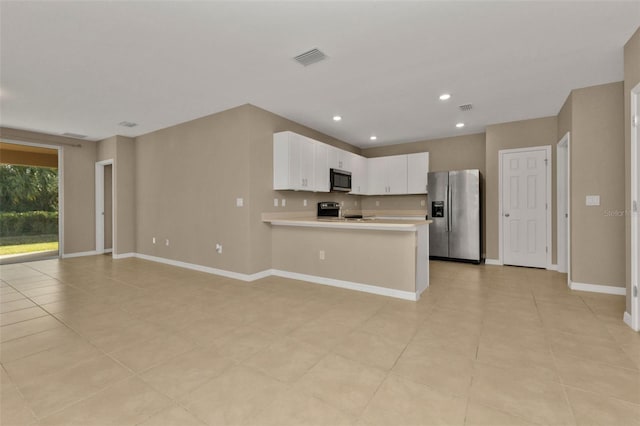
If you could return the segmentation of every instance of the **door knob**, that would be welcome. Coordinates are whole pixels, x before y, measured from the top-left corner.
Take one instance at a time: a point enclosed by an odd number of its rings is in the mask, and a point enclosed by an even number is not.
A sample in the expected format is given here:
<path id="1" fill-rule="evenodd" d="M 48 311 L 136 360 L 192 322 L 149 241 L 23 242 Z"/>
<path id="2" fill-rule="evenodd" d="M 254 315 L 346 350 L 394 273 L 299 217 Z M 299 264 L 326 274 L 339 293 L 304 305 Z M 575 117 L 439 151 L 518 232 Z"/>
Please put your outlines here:
<path id="1" fill-rule="evenodd" d="M 510 214 L 509 213 L 505 213 L 505 217 L 510 217 Z"/>

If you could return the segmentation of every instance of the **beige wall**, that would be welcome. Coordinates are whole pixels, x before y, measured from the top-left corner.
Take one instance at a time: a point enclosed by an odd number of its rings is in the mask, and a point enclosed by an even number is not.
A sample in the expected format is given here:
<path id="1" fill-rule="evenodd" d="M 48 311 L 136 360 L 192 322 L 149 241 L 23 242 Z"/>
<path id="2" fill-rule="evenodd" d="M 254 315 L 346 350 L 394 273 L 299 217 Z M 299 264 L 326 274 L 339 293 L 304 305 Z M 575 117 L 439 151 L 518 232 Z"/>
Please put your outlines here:
<path id="1" fill-rule="evenodd" d="M 485 168 L 485 133 L 467 135 L 386 146 L 362 149 L 362 155 L 368 158 L 422 152 L 429 152 L 429 172 L 472 169 L 479 169 L 482 175 L 483 199 L 483 208 L 482 215 L 485 216 L 484 182 Z M 408 195 L 406 196 L 377 196 L 363 197 L 362 202 L 363 209 L 370 211 L 375 210 L 381 212 L 392 210 L 403 210 L 422 211 L 426 213 L 427 208 L 421 204 L 427 197 L 423 195 Z M 485 226 L 482 228 L 482 254 L 486 253 L 485 234 Z"/>
<path id="2" fill-rule="evenodd" d="M 273 268 L 281 270 L 384 287 L 414 293 L 416 289 L 416 232 L 333 229 L 273 226 L 272 232 L 273 244 Z M 319 260 L 319 250 L 325 251 L 325 260 Z"/>
<path id="3" fill-rule="evenodd" d="M 631 166 L 630 161 L 631 153 L 630 92 L 634 87 L 640 83 L 640 27 L 624 46 L 624 120 L 625 142 L 625 180 L 626 184 L 625 207 L 625 212 L 631 212 L 631 197 L 630 193 L 631 183 Z M 628 213 L 625 219 L 625 249 L 626 255 L 625 266 L 625 281 L 627 289 L 627 305 L 626 309 L 629 314 L 631 313 L 631 243 L 630 236 L 631 230 L 630 215 Z"/>
<path id="4" fill-rule="evenodd" d="M 95 195 L 94 179 L 96 155 L 96 143 L 58 136 L 7 128 L 0 128 L 0 136 L 3 140 L 29 142 L 62 147 L 63 169 L 63 179 L 64 239 L 64 254 L 70 254 L 95 250 Z M 80 145 L 80 147 L 69 146 L 64 144 Z"/>
<path id="5" fill-rule="evenodd" d="M 137 137 L 135 145 L 136 222 L 136 241 L 138 253 L 166 258 L 235 272 L 246 273 L 248 269 L 249 235 L 248 223 L 249 183 L 251 173 L 249 165 L 248 125 L 245 107 L 240 107 Z M 236 208 L 236 198 L 245 198 L 246 207 Z M 223 254 L 217 254 L 215 250 L 216 242 L 223 245 Z M 157 243 L 152 245 L 152 237 L 156 237 Z M 165 245 L 166 238 L 170 241 L 170 246 Z"/>
<path id="6" fill-rule="evenodd" d="M 499 150 L 551 145 L 552 149 L 552 160 L 550 164 L 552 168 L 551 201 L 552 241 L 550 245 L 552 250 L 552 263 L 556 264 L 556 173 L 555 169 L 556 159 L 556 152 L 555 147 L 558 141 L 557 134 L 557 116 L 549 117 L 498 124 L 487 126 L 486 133 L 486 149 L 485 200 L 486 258 L 491 259 L 499 259 Z"/>
<path id="7" fill-rule="evenodd" d="M 136 228 L 137 252 L 250 275 L 271 268 L 271 235 L 269 226 L 263 223 L 261 216 L 263 212 L 284 212 L 299 211 L 314 215 L 318 200 L 343 200 L 353 205 L 359 198 L 344 195 L 272 190 L 273 132 L 290 130 L 354 152 L 359 151 L 354 147 L 251 105 L 244 105 L 232 109 L 138 137 L 135 144 Z M 286 207 L 274 207 L 273 198 L 286 199 Z M 222 255 L 215 252 L 215 243 L 223 244 Z M 236 207 L 236 198 L 244 198 L 244 207 Z M 170 247 L 165 246 L 164 239 L 170 239 Z M 150 240 L 155 236 L 158 244 L 153 245 Z M 302 200 L 308 200 L 305 208 Z"/>
<path id="8" fill-rule="evenodd" d="M 625 255 L 624 216 L 608 215 L 607 212 L 616 211 L 623 212 L 625 207 L 624 152 L 623 82 L 609 84 L 573 90 L 572 95 L 572 116 L 573 130 L 571 142 L 571 269 L 572 281 L 582 283 L 615 286 L 625 286 Z M 601 206 L 589 207 L 584 204 L 586 195 L 600 195 Z"/>

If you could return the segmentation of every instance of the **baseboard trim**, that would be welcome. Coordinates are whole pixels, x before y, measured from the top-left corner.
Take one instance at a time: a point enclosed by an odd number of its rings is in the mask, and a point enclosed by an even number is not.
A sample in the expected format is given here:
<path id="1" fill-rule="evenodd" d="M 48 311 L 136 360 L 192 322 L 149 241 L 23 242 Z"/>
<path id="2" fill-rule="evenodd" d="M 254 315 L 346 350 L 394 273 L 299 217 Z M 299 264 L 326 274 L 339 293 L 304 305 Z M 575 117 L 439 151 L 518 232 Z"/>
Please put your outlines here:
<path id="1" fill-rule="evenodd" d="M 547 270 L 558 271 L 558 266 L 557 264 L 553 264 L 551 265 L 546 268 Z"/>
<path id="2" fill-rule="evenodd" d="M 582 283 L 571 281 L 569 284 L 569 288 L 572 290 L 590 292 L 609 294 L 616 295 L 626 295 L 626 287 L 620 287 L 600 285 L 584 283 Z"/>
<path id="3" fill-rule="evenodd" d="M 502 266 L 503 264 L 500 260 L 496 259 L 490 259 L 486 258 L 485 260 L 485 264 L 488 265 Z"/>
<path id="4" fill-rule="evenodd" d="M 274 269 L 268 269 L 252 274 L 244 274 L 170 259 L 138 253 L 126 253 L 112 256 L 115 259 L 120 259 L 133 257 L 149 261 L 217 275 L 248 282 L 253 281 L 270 276 L 276 276 L 310 282 L 318 284 L 341 288 L 412 301 L 417 301 L 419 297 L 418 293 L 392 289 L 366 284 L 292 272 Z M 97 255 L 97 252 L 85 252 L 89 254 L 72 254 L 73 258 L 82 255 Z"/>
<path id="5" fill-rule="evenodd" d="M 133 258 L 137 256 L 138 255 L 134 252 L 130 252 L 128 253 L 118 254 L 114 254 L 112 255 L 113 259 L 118 259 Z"/>
<path id="6" fill-rule="evenodd" d="M 113 251 L 113 249 L 106 249 L 105 248 L 104 253 L 112 253 Z"/>
<path id="7" fill-rule="evenodd" d="M 94 250 L 92 251 L 81 252 L 71 253 L 63 253 L 62 256 L 63 259 L 88 256 L 96 255 L 101 254 Z"/>
<path id="8" fill-rule="evenodd" d="M 633 329 L 632 322 L 632 317 L 629 313 L 625 311 L 623 316 L 623 320 L 626 325 Z M 636 331 L 638 330 L 633 330 Z"/>
<path id="9" fill-rule="evenodd" d="M 256 280 L 271 275 L 270 270 L 263 271 L 253 274 L 246 274 L 223 270 L 185 262 L 165 258 L 154 256 L 137 253 L 136 252 L 135 257 L 145 260 L 161 263 L 184 268 L 217 275 L 248 282 Z"/>
<path id="10" fill-rule="evenodd" d="M 417 293 L 405 291 L 390 289 L 382 287 L 335 279 L 286 271 L 275 269 L 271 271 L 272 275 L 293 279 L 311 282 L 318 284 L 358 291 L 385 296 L 406 300 L 415 301 L 419 299 Z"/>

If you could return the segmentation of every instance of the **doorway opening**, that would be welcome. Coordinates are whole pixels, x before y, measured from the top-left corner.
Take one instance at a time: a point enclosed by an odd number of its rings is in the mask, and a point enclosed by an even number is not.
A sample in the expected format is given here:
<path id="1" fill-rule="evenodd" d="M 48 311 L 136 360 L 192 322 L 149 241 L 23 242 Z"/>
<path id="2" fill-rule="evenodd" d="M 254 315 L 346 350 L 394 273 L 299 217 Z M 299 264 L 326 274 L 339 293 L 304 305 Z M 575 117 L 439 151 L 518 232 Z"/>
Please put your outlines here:
<path id="1" fill-rule="evenodd" d="M 113 159 L 97 162 L 95 167 L 96 203 L 96 251 L 98 254 L 113 253 L 116 242 L 115 237 L 114 209 L 115 205 L 114 200 L 114 178 Z"/>
<path id="2" fill-rule="evenodd" d="M 553 269 L 551 260 L 551 146 L 542 146 L 528 148 L 499 150 L 499 263 L 509 265 Z"/>
<path id="3" fill-rule="evenodd" d="M 0 144 L 0 264 L 14 263 L 55 258 L 62 252 L 62 226 L 61 155 L 59 148 L 45 145 L 2 140 Z"/>
<path id="4" fill-rule="evenodd" d="M 557 256 L 558 272 L 567 273 L 567 283 L 569 286 L 570 280 L 571 259 L 570 220 L 570 134 L 568 131 L 557 144 Z"/>

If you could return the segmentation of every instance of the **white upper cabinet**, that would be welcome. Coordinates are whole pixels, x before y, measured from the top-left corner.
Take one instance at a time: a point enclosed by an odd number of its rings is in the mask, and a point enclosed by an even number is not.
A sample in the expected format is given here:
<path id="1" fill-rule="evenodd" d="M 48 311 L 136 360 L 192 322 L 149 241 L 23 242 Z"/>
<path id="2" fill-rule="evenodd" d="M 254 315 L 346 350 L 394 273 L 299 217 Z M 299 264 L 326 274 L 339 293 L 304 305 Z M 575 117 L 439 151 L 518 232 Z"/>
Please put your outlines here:
<path id="1" fill-rule="evenodd" d="M 355 154 L 351 154 L 350 160 L 350 164 L 352 175 L 352 189 L 351 194 L 360 195 L 366 195 L 368 190 L 368 159 L 359 155 Z"/>
<path id="2" fill-rule="evenodd" d="M 314 142 L 314 190 L 318 192 L 330 192 L 329 158 L 330 146 L 319 142 Z"/>
<path id="3" fill-rule="evenodd" d="M 273 169 L 273 190 L 296 190 L 320 192 L 330 192 L 329 170 L 332 168 L 352 172 L 352 194 L 361 195 L 426 194 L 429 157 L 427 152 L 412 154 L 373 158 L 369 159 L 289 131 L 274 133 Z"/>
<path id="4" fill-rule="evenodd" d="M 352 153 L 329 145 L 329 168 L 339 169 L 345 171 L 353 172 L 352 168 Z"/>
<path id="5" fill-rule="evenodd" d="M 403 194 L 407 193 L 407 155 L 399 155 L 397 156 L 381 157 L 368 159 L 368 195 L 380 195 Z"/>
<path id="6" fill-rule="evenodd" d="M 326 179 L 322 179 L 322 169 L 326 168 L 326 150 L 320 148 L 316 151 L 316 145 L 320 143 L 301 135 L 287 131 L 274 134 L 273 171 L 273 189 L 278 190 L 329 191 L 328 169 L 326 173 Z M 316 152 L 320 157 L 316 162 Z M 316 173 L 316 163 L 318 163 L 318 173 Z"/>
<path id="7" fill-rule="evenodd" d="M 407 174 L 408 178 L 407 191 L 408 194 L 427 194 L 427 180 L 429 168 L 429 155 L 427 151 L 422 153 L 408 154 L 407 157 Z"/>

